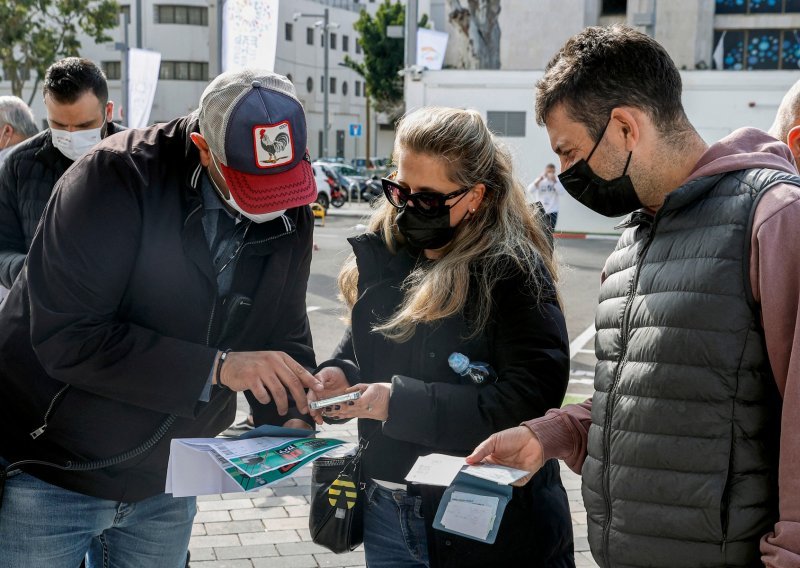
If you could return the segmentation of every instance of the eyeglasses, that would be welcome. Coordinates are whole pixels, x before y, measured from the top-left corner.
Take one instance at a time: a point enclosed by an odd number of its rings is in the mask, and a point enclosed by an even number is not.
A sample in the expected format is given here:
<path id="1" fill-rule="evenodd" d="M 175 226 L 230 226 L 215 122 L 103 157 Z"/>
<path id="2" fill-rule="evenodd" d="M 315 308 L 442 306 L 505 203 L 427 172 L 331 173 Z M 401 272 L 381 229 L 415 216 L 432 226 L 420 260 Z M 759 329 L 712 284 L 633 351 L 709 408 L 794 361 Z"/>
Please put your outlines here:
<path id="1" fill-rule="evenodd" d="M 445 194 L 437 192 L 423 192 L 411 193 L 410 189 L 402 186 L 391 179 L 382 177 L 381 181 L 384 194 L 391 205 L 400 210 L 404 209 L 408 202 L 412 202 L 419 213 L 425 216 L 434 217 L 440 214 L 443 208 L 448 210 L 451 208 L 445 203 L 449 200 L 455 197 L 461 196 L 468 192 L 471 188 L 467 187 Z"/>

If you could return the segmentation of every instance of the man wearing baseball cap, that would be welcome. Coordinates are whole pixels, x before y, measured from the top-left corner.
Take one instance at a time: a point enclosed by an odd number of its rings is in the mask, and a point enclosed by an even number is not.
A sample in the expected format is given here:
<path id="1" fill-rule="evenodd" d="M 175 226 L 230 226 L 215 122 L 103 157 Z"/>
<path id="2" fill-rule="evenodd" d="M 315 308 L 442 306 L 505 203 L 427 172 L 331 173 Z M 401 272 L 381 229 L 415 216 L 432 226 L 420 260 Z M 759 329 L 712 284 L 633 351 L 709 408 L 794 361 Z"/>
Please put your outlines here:
<path id="1" fill-rule="evenodd" d="M 86 554 L 89 566 L 179 567 L 184 565 L 196 505 L 193 498 L 175 498 L 163 492 L 171 438 L 215 436 L 233 422 L 237 391 L 244 391 L 263 421 L 292 421 L 307 413 L 304 390 L 321 388 L 308 370 L 315 366 L 305 302 L 312 246 L 313 219 L 307 206 L 317 195 L 308 156 L 305 115 L 288 79 L 270 72 L 247 70 L 220 75 L 204 90 L 197 113 L 166 123 L 108 138 L 75 163 L 56 185 L 18 283 L 0 309 L 0 542 L 0 566 L 78 566 Z"/>

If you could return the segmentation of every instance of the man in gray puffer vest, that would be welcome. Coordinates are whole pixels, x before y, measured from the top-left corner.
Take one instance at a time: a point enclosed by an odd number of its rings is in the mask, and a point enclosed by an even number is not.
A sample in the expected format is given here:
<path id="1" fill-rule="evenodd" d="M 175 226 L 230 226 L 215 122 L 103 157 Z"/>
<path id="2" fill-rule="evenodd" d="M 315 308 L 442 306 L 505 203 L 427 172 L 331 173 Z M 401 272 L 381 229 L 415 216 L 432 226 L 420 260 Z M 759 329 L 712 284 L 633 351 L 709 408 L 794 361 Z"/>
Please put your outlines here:
<path id="1" fill-rule="evenodd" d="M 709 148 L 688 121 L 681 103 L 681 77 L 665 50 L 650 37 L 623 26 L 606 28 L 588 28 L 571 38 L 551 61 L 537 87 L 536 120 L 546 127 L 553 149 L 561 158 L 563 187 L 581 203 L 609 217 L 630 213 L 623 224 L 626 229 L 605 265 L 597 315 L 595 397 L 583 403 L 548 412 L 545 417 L 494 435 L 478 447 L 468 461 L 490 460 L 535 472 L 549 458 L 560 458 L 582 475 L 590 548 L 601 567 L 711 568 L 757 566 L 800 567 L 800 325 L 800 254 L 800 183 L 788 147 L 756 129 L 742 128 Z"/>

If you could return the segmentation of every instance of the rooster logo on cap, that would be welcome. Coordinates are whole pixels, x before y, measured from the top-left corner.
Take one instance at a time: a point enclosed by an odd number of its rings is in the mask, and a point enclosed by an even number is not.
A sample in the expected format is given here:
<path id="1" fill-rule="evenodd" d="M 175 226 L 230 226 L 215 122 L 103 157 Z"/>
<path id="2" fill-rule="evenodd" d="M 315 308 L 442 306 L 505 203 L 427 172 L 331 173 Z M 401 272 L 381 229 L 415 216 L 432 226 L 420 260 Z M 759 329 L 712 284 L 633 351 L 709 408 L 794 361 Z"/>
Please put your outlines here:
<path id="1" fill-rule="evenodd" d="M 287 133 L 281 132 L 276 136 L 274 140 L 270 140 L 268 135 L 266 129 L 261 129 L 259 135 L 261 147 L 267 152 L 269 156 L 267 160 L 262 160 L 261 163 L 274 163 L 278 161 L 278 157 L 276 155 L 284 150 L 290 143 L 290 139 Z"/>

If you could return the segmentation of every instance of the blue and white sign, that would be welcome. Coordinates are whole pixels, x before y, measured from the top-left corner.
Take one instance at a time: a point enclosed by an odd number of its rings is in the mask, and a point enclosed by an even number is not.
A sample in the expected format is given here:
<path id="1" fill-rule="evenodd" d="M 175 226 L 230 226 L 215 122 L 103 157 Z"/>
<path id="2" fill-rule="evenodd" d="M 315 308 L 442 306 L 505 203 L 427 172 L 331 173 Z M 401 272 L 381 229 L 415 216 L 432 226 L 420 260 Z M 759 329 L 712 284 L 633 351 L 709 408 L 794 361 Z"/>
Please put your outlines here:
<path id="1" fill-rule="evenodd" d="M 362 124 L 358 123 L 354 123 L 356 124 L 350 124 L 349 127 L 349 135 L 352 137 L 361 137 L 362 135 Z"/>

